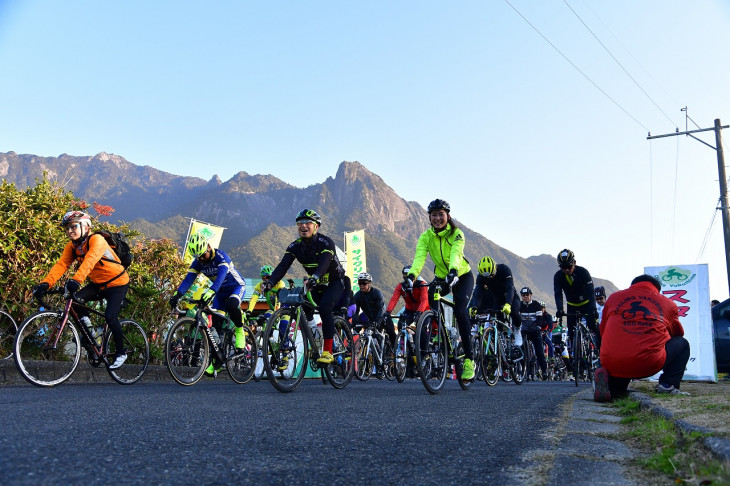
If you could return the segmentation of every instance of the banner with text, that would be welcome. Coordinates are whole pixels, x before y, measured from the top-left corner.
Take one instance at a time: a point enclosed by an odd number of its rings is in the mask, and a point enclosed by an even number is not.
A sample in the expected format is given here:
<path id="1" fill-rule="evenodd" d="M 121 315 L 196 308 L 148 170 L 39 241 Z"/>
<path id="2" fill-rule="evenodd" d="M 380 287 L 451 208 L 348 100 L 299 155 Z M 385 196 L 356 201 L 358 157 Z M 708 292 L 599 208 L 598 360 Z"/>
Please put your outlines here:
<path id="1" fill-rule="evenodd" d="M 366 271 L 366 256 L 365 247 L 364 230 L 358 230 L 360 231 L 348 232 L 345 233 L 345 251 L 347 260 L 346 271 L 346 275 L 349 276 L 354 287 L 359 274 Z"/>
<path id="2" fill-rule="evenodd" d="M 185 248 L 183 252 L 183 259 L 186 264 L 192 263 L 193 257 L 188 251 L 188 244 L 189 236 L 196 233 L 201 232 L 207 236 L 209 243 L 212 248 L 218 248 L 222 237 L 222 233 L 226 228 L 196 220 L 191 219 L 191 223 L 188 236 L 185 243 Z"/>
<path id="3" fill-rule="evenodd" d="M 679 312 L 679 318 L 690 346 L 690 358 L 683 379 L 687 380 L 708 381 L 717 381 L 717 374 L 713 334 L 713 326 L 710 307 L 708 264 L 698 264 L 696 265 L 678 265 L 645 267 L 645 273 L 653 276 L 659 280 L 662 286 L 661 293 L 677 304 Z M 658 374 L 651 379 L 658 379 Z"/>

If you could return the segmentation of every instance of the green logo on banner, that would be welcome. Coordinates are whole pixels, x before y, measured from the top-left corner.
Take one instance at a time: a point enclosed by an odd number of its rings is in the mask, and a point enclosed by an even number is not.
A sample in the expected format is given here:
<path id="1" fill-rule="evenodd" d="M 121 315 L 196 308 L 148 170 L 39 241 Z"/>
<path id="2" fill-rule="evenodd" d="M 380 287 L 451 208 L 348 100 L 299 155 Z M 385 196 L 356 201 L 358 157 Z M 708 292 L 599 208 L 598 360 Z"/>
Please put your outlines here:
<path id="1" fill-rule="evenodd" d="M 658 277 L 662 284 L 672 286 L 683 285 L 693 280 L 693 275 L 692 271 L 676 267 L 670 267 L 664 271 L 659 273 Z"/>
<path id="2" fill-rule="evenodd" d="M 358 234 L 354 234 L 351 238 L 351 244 L 354 246 L 359 246 L 362 240 L 361 239 Z"/>

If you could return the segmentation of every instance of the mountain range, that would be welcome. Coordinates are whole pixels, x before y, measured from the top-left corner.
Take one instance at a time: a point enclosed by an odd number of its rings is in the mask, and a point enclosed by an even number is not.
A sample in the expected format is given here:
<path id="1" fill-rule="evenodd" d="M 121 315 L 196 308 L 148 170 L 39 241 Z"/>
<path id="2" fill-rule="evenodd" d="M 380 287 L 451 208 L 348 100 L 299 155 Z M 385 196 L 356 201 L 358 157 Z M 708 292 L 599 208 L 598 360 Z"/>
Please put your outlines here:
<path id="1" fill-rule="evenodd" d="M 400 280 L 401 268 L 412 261 L 418 236 L 429 227 L 426 211 L 420 204 L 402 198 L 377 175 L 358 162 L 341 162 L 334 177 L 329 177 L 322 183 L 300 189 L 271 175 L 251 175 L 243 170 L 224 183 L 216 174 L 209 180 L 175 175 L 147 166 L 138 166 L 117 155 L 102 152 L 94 156 L 73 156 L 65 154 L 54 157 L 0 152 L 0 177 L 21 189 L 34 186 L 44 175 L 73 193 L 77 198 L 110 206 L 115 209 L 110 222 L 126 222 L 149 238 L 166 237 L 183 244 L 191 218 L 226 227 L 221 244 L 244 276 L 256 278 L 260 267 L 265 264 L 276 265 L 290 242 L 296 238 L 295 215 L 303 208 L 315 209 L 324 219 L 320 231 L 343 245 L 344 232 L 364 229 L 367 255 L 367 271 L 373 275 L 375 287 L 379 287 L 387 298 Z M 499 263 L 505 263 L 512 269 L 516 287 L 530 286 L 535 300 L 543 300 L 554 310 L 552 280 L 557 268 L 555 256 L 545 254 L 523 258 L 498 245 L 455 220 L 466 237 L 465 254 L 475 273 L 477 264 L 484 255 L 490 255 Z M 594 284 L 606 286 L 608 294 L 618 289 L 611 282 L 594 276 Z M 292 277 L 304 277 L 303 269 L 295 263 L 290 271 Z M 423 273 L 425 278 L 432 277 L 432 265 L 428 262 Z"/>

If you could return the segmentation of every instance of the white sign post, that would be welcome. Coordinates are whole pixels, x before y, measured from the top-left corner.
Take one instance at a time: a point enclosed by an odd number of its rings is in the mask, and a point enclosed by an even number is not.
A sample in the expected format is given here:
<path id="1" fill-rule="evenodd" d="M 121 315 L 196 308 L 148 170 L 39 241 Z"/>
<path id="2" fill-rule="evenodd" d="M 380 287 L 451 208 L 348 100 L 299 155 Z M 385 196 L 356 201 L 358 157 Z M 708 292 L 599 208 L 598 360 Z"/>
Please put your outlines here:
<path id="1" fill-rule="evenodd" d="M 662 286 L 661 293 L 677 304 L 679 312 L 679 318 L 690 346 L 690 358 L 684 375 L 683 380 L 706 381 L 717 382 L 717 373 L 709 293 L 709 277 L 707 263 L 696 265 L 678 265 L 645 267 L 645 273 L 653 276 L 659 280 Z M 658 379 L 658 374 L 650 379 Z"/>

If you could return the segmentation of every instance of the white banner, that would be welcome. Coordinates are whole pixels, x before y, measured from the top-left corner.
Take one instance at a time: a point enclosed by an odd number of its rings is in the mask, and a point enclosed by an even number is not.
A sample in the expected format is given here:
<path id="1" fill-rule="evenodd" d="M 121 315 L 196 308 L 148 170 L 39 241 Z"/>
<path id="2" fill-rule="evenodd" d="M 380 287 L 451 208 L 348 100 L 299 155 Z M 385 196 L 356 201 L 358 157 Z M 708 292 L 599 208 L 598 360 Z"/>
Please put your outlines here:
<path id="1" fill-rule="evenodd" d="M 365 240 L 364 230 L 359 230 L 345 233 L 345 251 L 347 260 L 346 271 L 346 275 L 349 276 L 354 288 L 357 280 L 357 276 L 361 273 L 366 271 L 366 263 Z"/>
<path id="2" fill-rule="evenodd" d="M 661 293 L 678 305 L 679 317 L 685 332 L 685 337 L 690 345 L 690 358 L 684 375 L 683 380 L 707 381 L 717 382 L 717 374 L 709 291 L 709 277 L 707 263 L 696 265 L 678 265 L 645 267 L 645 273 L 653 276 L 659 280 L 662 286 Z M 650 379 L 658 379 L 658 374 Z"/>

